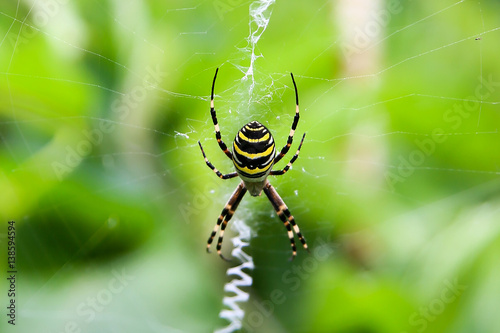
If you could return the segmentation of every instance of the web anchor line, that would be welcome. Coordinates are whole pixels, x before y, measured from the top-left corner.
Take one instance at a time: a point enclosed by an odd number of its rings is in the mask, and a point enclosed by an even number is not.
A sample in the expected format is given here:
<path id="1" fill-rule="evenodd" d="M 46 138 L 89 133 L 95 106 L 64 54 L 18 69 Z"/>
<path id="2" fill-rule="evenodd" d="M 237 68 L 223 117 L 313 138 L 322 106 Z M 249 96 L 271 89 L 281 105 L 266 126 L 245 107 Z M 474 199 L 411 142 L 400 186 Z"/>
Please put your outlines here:
<path id="1" fill-rule="evenodd" d="M 244 304 L 249 300 L 249 293 L 241 290 L 241 287 L 251 287 L 253 280 L 251 276 L 243 271 L 244 269 L 251 270 L 255 269 L 252 257 L 243 251 L 244 247 L 248 246 L 251 234 L 250 228 L 242 220 L 236 220 L 232 227 L 240 233 L 237 236 L 231 239 L 234 247 L 231 253 L 233 257 L 240 260 L 241 264 L 227 270 L 227 275 L 234 278 L 223 287 L 226 294 L 223 298 L 223 305 L 228 308 L 220 310 L 219 317 L 228 321 L 229 323 L 226 327 L 216 330 L 215 333 L 227 333 L 234 332 L 242 328 L 242 323 L 245 313 L 237 303 Z"/>

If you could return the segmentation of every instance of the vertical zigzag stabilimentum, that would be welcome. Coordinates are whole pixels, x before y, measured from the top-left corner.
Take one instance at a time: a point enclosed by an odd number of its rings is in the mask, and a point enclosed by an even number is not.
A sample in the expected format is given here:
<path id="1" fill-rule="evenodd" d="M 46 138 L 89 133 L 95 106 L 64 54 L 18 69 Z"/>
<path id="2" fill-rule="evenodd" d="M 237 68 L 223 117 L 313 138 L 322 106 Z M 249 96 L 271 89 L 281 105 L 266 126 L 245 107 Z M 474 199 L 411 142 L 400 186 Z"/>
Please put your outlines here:
<path id="1" fill-rule="evenodd" d="M 251 287 L 253 281 L 251 276 L 243 271 L 245 269 L 252 271 L 254 266 L 252 257 L 243 251 L 243 248 L 247 246 L 251 235 L 251 229 L 242 220 L 235 220 L 232 226 L 232 228 L 239 232 L 237 236 L 231 239 L 234 247 L 232 254 L 233 258 L 240 260 L 241 264 L 227 270 L 227 275 L 234 278 L 223 287 L 226 294 L 223 299 L 223 305 L 227 308 L 220 311 L 219 317 L 227 320 L 229 325 L 216 331 L 218 333 L 226 333 L 233 332 L 241 328 L 243 319 L 245 314 L 244 310 L 240 308 L 239 304 L 243 304 L 247 302 L 249 298 L 249 293 L 239 289 L 242 287 Z"/>

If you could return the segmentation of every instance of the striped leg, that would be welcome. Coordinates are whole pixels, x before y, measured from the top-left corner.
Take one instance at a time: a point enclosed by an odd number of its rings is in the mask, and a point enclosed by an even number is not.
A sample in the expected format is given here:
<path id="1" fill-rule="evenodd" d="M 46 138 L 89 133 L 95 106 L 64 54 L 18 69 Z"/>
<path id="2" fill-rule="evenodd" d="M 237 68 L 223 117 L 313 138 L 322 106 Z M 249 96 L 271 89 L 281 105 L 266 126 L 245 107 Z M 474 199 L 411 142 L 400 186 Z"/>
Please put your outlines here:
<path id="1" fill-rule="evenodd" d="M 214 91 L 215 83 L 218 71 L 217 67 L 213 81 L 211 92 L 211 102 L 210 106 L 211 110 L 210 110 L 215 130 L 216 138 L 219 145 L 221 149 L 226 155 L 228 158 L 232 160 L 232 154 L 228 149 L 226 145 L 222 140 L 215 109 L 214 104 Z"/>
<path id="2" fill-rule="evenodd" d="M 287 140 L 287 144 L 281 149 L 280 153 L 276 156 L 274 160 L 274 164 L 275 164 L 281 160 L 289 150 L 291 145 L 293 141 L 293 137 L 299 120 L 299 105 L 297 87 L 292 73 L 290 73 L 291 75 L 292 81 L 294 86 L 296 98 L 296 114 L 295 114 L 291 129 Z"/>
<path id="3" fill-rule="evenodd" d="M 270 175 L 282 175 L 286 173 L 298 157 L 300 152 L 301 147 L 303 143 L 305 136 L 305 132 L 302 138 L 297 151 L 295 154 L 283 170 L 278 170 L 274 171 L 274 170 L 270 172 Z"/>
<path id="4" fill-rule="evenodd" d="M 199 145 L 204 158 L 207 165 L 219 178 L 224 179 L 228 179 L 233 178 L 237 176 L 237 174 L 238 173 L 234 172 L 227 174 L 223 174 L 215 168 L 213 164 L 209 161 L 205 154 L 201 144 L 199 140 L 198 143 Z"/>
<path id="5" fill-rule="evenodd" d="M 283 222 L 287 229 L 292 249 L 292 260 L 294 259 L 297 253 L 296 247 L 293 234 L 292 229 L 298 237 L 302 244 L 305 250 L 309 252 L 307 244 L 305 239 L 302 235 L 298 226 L 295 222 L 294 218 L 291 214 L 286 205 L 273 186 L 266 180 L 263 191 L 269 199 L 275 210 L 278 216 Z"/>
<path id="6" fill-rule="evenodd" d="M 224 232 L 228 222 L 230 221 L 247 190 L 244 186 L 243 182 L 241 182 L 233 193 L 223 209 L 211 234 L 208 240 L 207 245 L 207 252 L 210 252 L 210 247 L 220 226 L 221 228 L 217 245 L 217 252 L 222 258 L 226 260 L 221 253 L 221 249 L 223 238 Z"/>

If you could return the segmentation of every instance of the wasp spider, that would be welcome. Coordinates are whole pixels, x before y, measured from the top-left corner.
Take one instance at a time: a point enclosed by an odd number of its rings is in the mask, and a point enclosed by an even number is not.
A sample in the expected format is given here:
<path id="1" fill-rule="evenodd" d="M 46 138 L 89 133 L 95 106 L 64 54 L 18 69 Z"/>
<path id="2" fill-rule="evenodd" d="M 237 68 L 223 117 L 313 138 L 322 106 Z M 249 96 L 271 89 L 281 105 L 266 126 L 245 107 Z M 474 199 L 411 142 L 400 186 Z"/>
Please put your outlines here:
<path id="1" fill-rule="evenodd" d="M 232 217 L 247 190 L 253 196 L 260 196 L 263 190 L 287 230 L 292 249 L 292 260 L 297 254 L 293 231 L 297 235 L 304 248 L 308 250 L 307 244 L 287 206 L 274 188 L 267 179 L 268 175 L 276 176 L 285 174 L 298 157 L 305 135 L 303 135 L 297 151 L 287 165 L 281 170 L 272 170 L 272 166 L 281 160 L 289 151 L 299 119 L 298 92 L 292 73 L 291 76 L 295 91 L 296 99 L 296 111 L 286 145 L 276 154 L 275 142 L 271 133 L 266 127 L 257 121 L 251 121 L 239 130 L 233 142 L 232 153 L 222 140 L 214 106 L 214 88 L 218 70 L 217 68 L 213 81 L 211 92 L 211 115 L 215 129 L 215 136 L 220 147 L 227 157 L 233 161 L 236 171 L 228 174 L 221 174 L 207 158 L 200 142 L 198 142 L 207 166 L 221 179 L 229 179 L 239 176 L 242 180 L 224 207 L 208 240 L 207 247 L 207 253 L 220 226 L 220 232 L 217 247 L 217 253 L 224 259 L 221 253 L 222 242 L 225 228 Z"/>

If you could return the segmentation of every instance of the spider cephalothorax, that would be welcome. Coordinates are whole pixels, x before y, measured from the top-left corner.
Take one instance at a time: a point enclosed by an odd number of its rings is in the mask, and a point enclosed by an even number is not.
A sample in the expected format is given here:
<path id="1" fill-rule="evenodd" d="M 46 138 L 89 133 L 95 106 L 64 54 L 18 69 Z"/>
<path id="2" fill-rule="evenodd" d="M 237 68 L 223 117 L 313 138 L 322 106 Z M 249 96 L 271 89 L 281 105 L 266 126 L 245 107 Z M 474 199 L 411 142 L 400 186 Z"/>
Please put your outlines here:
<path id="1" fill-rule="evenodd" d="M 303 246 L 307 250 L 307 244 L 289 210 L 275 189 L 267 179 L 269 175 L 273 176 L 282 175 L 287 172 L 298 156 L 305 137 L 305 132 L 302 138 L 297 151 L 288 164 L 281 170 L 272 170 L 273 165 L 280 161 L 290 149 L 299 118 L 298 92 L 292 73 L 291 76 L 295 91 L 296 99 L 296 111 L 286 145 L 281 149 L 280 153 L 276 154 L 274 138 L 268 129 L 257 121 L 251 121 L 240 129 L 236 135 L 231 152 L 222 140 L 214 105 L 214 88 L 218 70 L 217 68 L 213 81 L 211 93 L 211 114 L 215 129 L 216 139 L 222 151 L 233 161 L 236 171 L 228 174 L 223 174 L 212 165 L 207 158 L 199 141 L 199 145 L 206 163 L 216 174 L 220 179 L 229 179 L 239 176 L 242 180 L 226 204 L 220 215 L 207 243 L 207 252 L 219 228 L 221 228 L 217 245 L 217 252 L 222 258 L 221 247 L 225 228 L 232 217 L 247 190 L 253 196 L 259 196 L 263 190 L 287 229 L 292 249 L 292 260 L 296 255 L 296 248 L 293 232 L 297 235 Z"/>

